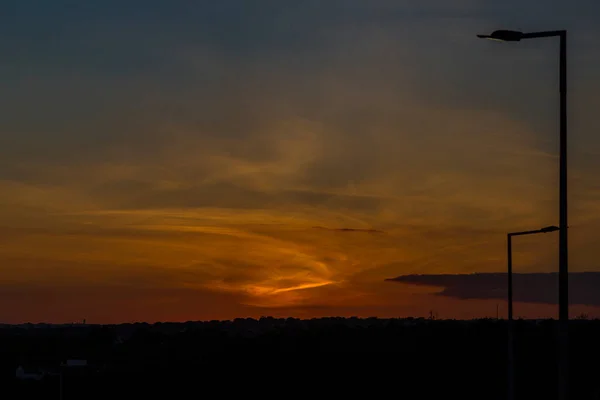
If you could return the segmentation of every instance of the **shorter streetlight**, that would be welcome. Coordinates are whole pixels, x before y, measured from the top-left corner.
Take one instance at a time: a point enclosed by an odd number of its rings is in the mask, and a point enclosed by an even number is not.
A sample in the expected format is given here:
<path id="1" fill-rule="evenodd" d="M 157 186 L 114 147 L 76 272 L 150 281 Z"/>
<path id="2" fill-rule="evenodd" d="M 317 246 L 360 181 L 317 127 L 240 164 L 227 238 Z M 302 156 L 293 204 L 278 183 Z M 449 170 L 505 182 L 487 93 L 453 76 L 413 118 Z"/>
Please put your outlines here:
<path id="1" fill-rule="evenodd" d="M 508 265 L 508 317 L 509 321 L 513 319 L 513 309 L 512 276 L 512 236 L 521 236 L 542 233 L 547 233 L 554 232 L 560 230 L 560 228 L 556 226 L 549 226 L 536 230 L 525 231 L 508 233 L 507 236 Z"/>
<path id="2" fill-rule="evenodd" d="M 548 233 L 560 230 L 560 228 L 556 226 L 550 226 L 535 230 L 507 233 L 507 251 L 508 257 L 507 261 L 508 267 L 508 343 L 508 400 L 514 400 L 514 349 L 513 302 L 513 288 L 512 265 L 512 236 L 521 236 L 542 233 Z"/>

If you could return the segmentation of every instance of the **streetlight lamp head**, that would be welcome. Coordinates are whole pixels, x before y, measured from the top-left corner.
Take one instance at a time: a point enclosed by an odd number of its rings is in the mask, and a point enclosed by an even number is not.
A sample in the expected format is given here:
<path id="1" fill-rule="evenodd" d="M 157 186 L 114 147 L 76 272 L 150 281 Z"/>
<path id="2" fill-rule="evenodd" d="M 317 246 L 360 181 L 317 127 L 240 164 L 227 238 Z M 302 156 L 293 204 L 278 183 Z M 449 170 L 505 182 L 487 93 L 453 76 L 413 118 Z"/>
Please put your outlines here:
<path id="1" fill-rule="evenodd" d="M 541 229 L 540 231 L 544 233 L 553 232 L 560 230 L 560 228 L 556 226 L 549 226 Z"/>
<path id="2" fill-rule="evenodd" d="M 477 37 L 491 40 L 500 41 L 520 41 L 523 37 L 523 33 L 518 31 L 504 30 L 497 30 L 488 35 L 477 35 Z"/>

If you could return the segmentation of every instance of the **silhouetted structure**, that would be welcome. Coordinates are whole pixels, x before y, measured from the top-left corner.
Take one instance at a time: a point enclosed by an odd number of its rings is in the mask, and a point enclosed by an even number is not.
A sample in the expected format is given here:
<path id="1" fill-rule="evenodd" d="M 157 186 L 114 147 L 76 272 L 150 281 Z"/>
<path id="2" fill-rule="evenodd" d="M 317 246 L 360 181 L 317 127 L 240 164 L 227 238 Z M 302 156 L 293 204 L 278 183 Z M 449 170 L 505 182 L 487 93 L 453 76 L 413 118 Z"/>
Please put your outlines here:
<path id="1" fill-rule="evenodd" d="M 568 234 L 567 157 L 567 36 L 567 30 L 532 32 L 523 33 L 518 31 L 502 30 L 496 30 L 490 35 L 479 35 L 477 37 L 499 41 L 515 42 L 523 40 L 555 37 L 559 38 L 559 134 L 559 228 L 559 320 L 558 339 L 559 363 L 558 396 L 560 400 L 566 400 L 568 396 L 568 344 L 569 296 L 568 247 Z"/>
<path id="2" fill-rule="evenodd" d="M 71 326 L 29 325 L 0 327 L 0 383 L 7 392 L 6 398 L 59 398 L 59 377 L 52 373 L 39 380 L 24 381 L 16 378 L 15 370 L 22 362 L 32 367 L 59 365 L 69 359 L 87 360 L 87 368 L 69 370 L 65 376 L 64 400 L 80 398 L 84 392 L 86 399 L 162 397 L 174 398 L 181 394 L 237 396 L 256 394 L 257 389 L 263 398 L 279 398 L 291 390 L 297 396 L 318 394 L 327 397 L 375 397 L 395 395 L 416 398 L 504 399 L 506 395 L 507 324 L 505 320 L 487 319 L 467 321 L 417 319 L 327 318 L 310 320 L 263 318 L 222 321 L 176 323 Z M 516 371 L 516 391 L 520 398 L 556 398 L 556 353 L 552 350 L 557 322 L 550 320 L 516 320 L 515 353 L 519 363 L 528 367 Z M 588 398 L 599 391 L 600 366 L 595 362 L 600 356 L 600 321 L 579 319 L 571 321 L 572 371 L 571 399 Z"/>

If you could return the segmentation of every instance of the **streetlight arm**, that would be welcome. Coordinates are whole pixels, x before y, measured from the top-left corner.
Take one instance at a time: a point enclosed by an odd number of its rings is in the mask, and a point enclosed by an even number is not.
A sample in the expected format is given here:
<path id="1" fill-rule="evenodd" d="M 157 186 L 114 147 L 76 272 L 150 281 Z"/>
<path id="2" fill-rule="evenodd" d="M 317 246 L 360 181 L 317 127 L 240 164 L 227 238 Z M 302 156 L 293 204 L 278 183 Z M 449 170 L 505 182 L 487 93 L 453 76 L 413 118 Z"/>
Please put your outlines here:
<path id="1" fill-rule="evenodd" d="M 559 30 L 555 31 L 546 31 L 538 32 L 524 33 L 522 34 L 521 39 L 530 39 L 537 38 L 554 37 L 559 36 L 566 35 L 566 30 Z"/>
<path id="2" fill-rule="evenodd" d="M 527 235 L 541 233 L 543 233 L 543 231 L 539 229 L 538 230 L 534 230 L 517 232 L 508 233 L 508 235 L 509 237 Z"/>
<path id="3" fill-rule="evenodd" d="M 530 234 L 547 233 L 552 232 L 560 230 L 560 228 L 555 226 L 549 226 L 540 229 L 534 230 L 525 231 L 508 233 L 509 238 L 510 237 L 515 236 L 530 235 Z"/>

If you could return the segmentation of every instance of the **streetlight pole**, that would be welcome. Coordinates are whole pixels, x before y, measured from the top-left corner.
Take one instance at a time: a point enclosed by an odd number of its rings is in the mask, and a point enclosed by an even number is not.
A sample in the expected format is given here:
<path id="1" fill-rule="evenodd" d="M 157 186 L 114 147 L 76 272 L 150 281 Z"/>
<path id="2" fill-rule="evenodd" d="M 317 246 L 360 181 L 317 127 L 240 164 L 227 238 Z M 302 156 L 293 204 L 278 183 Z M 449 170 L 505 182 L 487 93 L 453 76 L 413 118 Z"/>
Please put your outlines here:
<path id="1" fill-rule="evenodd" d="M 567 78 L 566 74 L 567 66 L 567 43 L 566 31 L 560 31 L 560 40 L 560 154 L 559 159 L 560 165 L 559 224 L 560 228 L 559 237 L 559 327 L 558 331 L 559 339 L 559 400 L 568 400 L 568 331 L 569 311 L 568 288 L 568 244 L 567 229 L 568 225 L 567 194 Z"/>
<path id="2" fill-rule="evenodd" d="M 507 282 L 508 312 L 508 377 L 507 400 L 514 400 L 515 374 L 514 364 L 515 366 L 514 335 L 513 310 L 513 294 L 512 241 L 512 236 L 521 236 L 542 233 L 550 233 L 561 229 L 555 226 L 550 226 L 535 230 L 507 233 L 507 274 L 508 280 Z"/>
<path id="3" fill-rule="evenodd" d="M 528 39 L 555 37 L 559 37 L 560 41 L 559 68 L 560 116 L 560 125 L 559 140 L 560 144 L 559 157 L 559 225 L 560 229 L 559 236 L 559 295 L 558 354 L 559 358 L 558 395 L 558 400 L 567 400 L 568 394 L 568 331 L 569 311 L 568 288 L 568 234 L 567 229 L 568 225 L 567 192 L 567 31 L 563 30 L 526 33 L 507 30 L 498 30 L 489 35 L 479 35 L 477 37 L 500 41 L 517 41 Z"/>
<path id="4" fill-rule="evenodd" d="M 514 337 L 513 314 L 513 302 L 512 255 L 512 236 L 509 232 L 507 236 L 507 268 L 508 282 L 507 286 L 508 306 L 508 356 L 507 399 L 510 400 L 514 400 L 514 391 L 515 393 L 514 385 L 515 377 L 514 366 L 515 362 L 514 357 Z"/>

